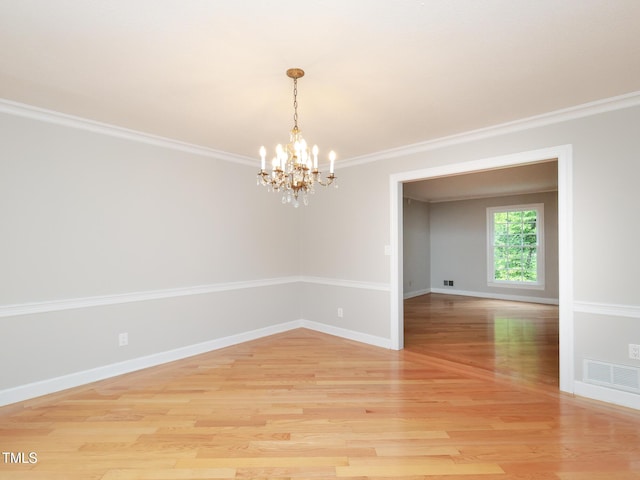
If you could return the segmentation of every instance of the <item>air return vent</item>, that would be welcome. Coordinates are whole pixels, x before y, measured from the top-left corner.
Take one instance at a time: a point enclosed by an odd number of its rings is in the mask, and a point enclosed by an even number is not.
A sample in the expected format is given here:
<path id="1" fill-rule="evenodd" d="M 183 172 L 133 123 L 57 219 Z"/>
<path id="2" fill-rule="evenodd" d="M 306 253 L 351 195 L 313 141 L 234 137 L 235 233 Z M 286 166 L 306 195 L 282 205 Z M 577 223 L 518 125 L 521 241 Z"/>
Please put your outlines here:
<path id="1" fill-rule="evenodd" d="M 612 364 L 585 359 L 584 364 L 583 378 L 585 382 L 609 387 L 615 389 L 627 391 L 635 393 L 640 393 L 640 369 L 635 367 Z"/>

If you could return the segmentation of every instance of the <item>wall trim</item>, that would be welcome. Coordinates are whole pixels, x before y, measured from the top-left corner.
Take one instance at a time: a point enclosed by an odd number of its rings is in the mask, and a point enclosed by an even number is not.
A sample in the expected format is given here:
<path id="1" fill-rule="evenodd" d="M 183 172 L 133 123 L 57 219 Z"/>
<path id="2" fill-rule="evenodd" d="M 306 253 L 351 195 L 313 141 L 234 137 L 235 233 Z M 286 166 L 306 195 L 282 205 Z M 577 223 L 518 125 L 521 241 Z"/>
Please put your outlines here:
<path id="1" fill-rule="evenodd" d="M 583 104 L 509 122 L 438 138 L 351 158 L 340 162 L 340 168 L 352 167 L 382 160 L 394 159 L 400 156 L 412 155 L 470 142 L 521 131 L 550 125 L 590 116 L 640 105 L 640 90 L 626 94 Z"/>
<path id="2" fill-rule="evenodd" d="M 289 276 L 264 279 L 222 283 L 137 292 L 46 301 L 20 304 L 0 305 L 0 318 L 50 312 L 73 309 L 86 308 L 143 301 L 155 300 L 193 295 L 197 295 L 252 288 L 258 288 L 302 282 L 324 285 L 382 291 L 390 291 L 390 284 L 318 277 L 298 276 Z"/>
<path id="3" fill-rule="evenodd" d="M 388 339 L 311 321 L 301 319 L 228 336 L 128 360 L 74 373 L 6 389 L 0 391 L 0 407 L 87 384 L 152 367 L 246 342 L 300 328 L 304 328 L 378 347 L 389 348 L 390 343 Z"/>
<path id="4" fill-rule="evenodd" d="M 432 293 L 432 289 L 430 288 L 426 288 L 428 289 L 424 289 L 415 291 L 407 292 L 403 292 L 403 297 L 404 299 L 408 299 L 416 297 L 427 294 Z"/>
<path id="5" fill-rule="evenodd" d="M 624 407 L 640 410 L 640 395 L 609 388 L 603 386 L 590 384 L 582 381 L 574 381 L 575 395 Z"/>
<path id="6" fill-rule="evenodd" d="M 207 294 L 241 289 L 267 287 L 298 282 L 301 277 L 293 276 L 291 277 L 284 277 L 223 283 L 147 291 L 108 295 L 56 300 L 10 305 L 0 305 L 0 318 L 5 317 L 42 313 L 72 309 L 87 308 L 100 306 L 154 300 L 193 295 Z"/>
<path id="7" fill-rule="evenodd" d="M 559 304 L 558 298 L 545 298 L 515 295 L 510 295 L 448 289 L 442 288 L 432 288 L 412 292 L 404 293 L 404 298 L 407 299 L 430 293 L 448 294 L 457 295 L 504 300 L 508 300 L 555 305 Z M 636 318 L 640 319 L 640 306 L 630 305 L 598 303 L 575 301 L 572 306 L 574 312 L 623 317 Z"/>
<path id="8" fill-rule="evenodd" d="M 466 196 L 450 197 L 439 200 L 427 201 L 405 196 L 403 198 L 412 198 L 412 200 L 430 204 L 436 204 L 457 201 L 464 201 L 479 200 L 489 198 L 514 197 L 519 196 L 523 196 L 535 194 L 552 193 L 557 193 L 557 188 L 551 189 L 533 189 L 514 192 L 495 194 L 482 194 Z"/>
<path id="9" fill-rule="evenodd" d="M 640 319 L 640 306 L 616 304 L 595 303 L 591 302 L 576 301 L 574 304 L 574 311 L 576 312 L 612 316 L 635 318 Z"/>
<path id="10" fill-rule="evenodd" d="M 243 156 L 202 146 L 121 127 L 54 111 L 45 109 L 0 98 L 0 112 L 32 119 L 52 124 L 68 127 L 155 146 L 243 165 L 258 167 L 258 160 Z"/>
<path id="11" fill-rule="evenodd" d="M 482 298 L 502 300 L 523 302 L 544 304 L 555 305 L 559 305 L 559 299 L 518 295 L 505 294 L 481 292 L 458 290 L 439 288 L 432 288 L 430 292 L 434 293 L 466 296 Z"/>
<path id="12" fill-rule="evenodd" d="M 302 276 L 299 281 L 306 283 L 310 283 L 322 285 L 343 287 L 382 291 L 390 291 L 390 284 L 386 283 L 355 281 L 350 280 L 333 278 L 308 276 Z"/>

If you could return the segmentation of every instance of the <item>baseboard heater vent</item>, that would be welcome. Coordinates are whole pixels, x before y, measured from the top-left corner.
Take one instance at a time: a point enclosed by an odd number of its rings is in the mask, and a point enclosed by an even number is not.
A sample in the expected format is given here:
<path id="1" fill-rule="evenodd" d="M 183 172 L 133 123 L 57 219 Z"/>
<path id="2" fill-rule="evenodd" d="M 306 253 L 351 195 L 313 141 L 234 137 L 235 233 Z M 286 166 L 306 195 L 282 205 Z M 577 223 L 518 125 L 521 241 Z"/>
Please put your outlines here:
<path id="1" fill-rule="evenodd" d="M 640 393 L 640 368 L 623 365 L 618 365 L 601 362 L 585 359 L 584 364 L 583 377 L 585 382 L 604 386 L 620 390 L 636 393 Z"/>

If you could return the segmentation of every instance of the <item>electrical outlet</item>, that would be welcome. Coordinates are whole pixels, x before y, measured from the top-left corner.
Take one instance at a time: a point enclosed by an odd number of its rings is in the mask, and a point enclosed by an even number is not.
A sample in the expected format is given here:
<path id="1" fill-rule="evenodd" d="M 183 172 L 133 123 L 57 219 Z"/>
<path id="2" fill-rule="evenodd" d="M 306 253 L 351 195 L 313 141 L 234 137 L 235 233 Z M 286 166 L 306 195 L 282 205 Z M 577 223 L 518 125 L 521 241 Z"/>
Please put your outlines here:
<path id="1" fill-rule="evenodd" d="M 444 286 L 448 286 L 448 282 L 450 282 L 448 280 L 444 280 Z"/>
<path id="2" fill-rule="evenodd" d="M 449 286 L 454 286 L 454 282 L 453 280 L 449 280 Z"/>
<path id="3" fill-rule="evenodd" d="M 629 358 L 631 359 L 640 360 L 640 345 L 634 344 L 629 344 L 628 348 L 629 350 Z"/>
<path id="4" fill-rule="evenodd" d="M 120 333 L 118 337 L 119 347 L 126 346 L 128 345 L 128 333 L 124 332 L 126 333 Z"/>
<path id="5" fill-rule="evenodd" d="M 341 307 L 340 306 L 337 310 L 337 314 L 338 318 L 343 318 L 344 314 L 343 308 Z"/>

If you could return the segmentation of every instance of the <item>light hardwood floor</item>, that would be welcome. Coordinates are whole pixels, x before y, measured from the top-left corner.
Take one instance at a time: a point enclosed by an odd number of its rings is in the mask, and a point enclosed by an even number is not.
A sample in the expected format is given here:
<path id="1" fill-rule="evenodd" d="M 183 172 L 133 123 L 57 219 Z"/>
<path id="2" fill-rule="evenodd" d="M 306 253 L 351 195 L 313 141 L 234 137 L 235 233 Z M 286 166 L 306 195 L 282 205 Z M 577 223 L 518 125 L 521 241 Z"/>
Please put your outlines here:
<path id="1" fill-rule="evenodd" d="M 405 300 L 405 348 L 411 351 L 479 368 L 517 381 L 554 386 L 559 386 L 559 311 L 558 306 L 438 294 L 429 294 Z"/>
<path id="2" fill-rule="evenodd" d="M 352 479 L 615 480 L 640 479 L 640 415 L 634 412 L 563 396 L 547 383 L 542 386 L 516 375 L 495 375 L 488 367 L 494 362 L 486 350 L 488 343 L 460 341 L 460 351 L 477 350 L 482 361 L 463 364 L 444 357 L 452 352 L 425 345 L 423 352 L 413 340 L 404 352 L 390 351 L 300 329 L 16 405 L 0 409 L 0 449 L 9 452 L 37 452 L 37 464 L 5 464 L 0 456 L 0 479 L 58 480 L 93 479 L 114 480 L 137 479 L 319 479 L 348 478 Z M 460 317 L 473 316 L 474 307 L 462 296 L 460 314 L 450 315 L 454 333 L 466 329 Z M 468 328 L 480 336 L 482 330 L 477 319 Z M 419 305 L 426 299 L 408 301 Z"/>

